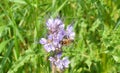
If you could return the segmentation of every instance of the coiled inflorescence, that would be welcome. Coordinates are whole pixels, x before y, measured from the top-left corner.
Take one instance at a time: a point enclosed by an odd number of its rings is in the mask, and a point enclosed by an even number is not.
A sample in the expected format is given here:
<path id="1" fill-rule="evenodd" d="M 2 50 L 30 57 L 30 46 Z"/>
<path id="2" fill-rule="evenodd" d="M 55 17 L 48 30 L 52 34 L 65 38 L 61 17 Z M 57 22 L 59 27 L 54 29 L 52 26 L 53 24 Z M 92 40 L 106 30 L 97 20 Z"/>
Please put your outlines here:
<path id="1" fill-rule="evenodd" d="M 48 35 L 46 40 L 46 38 L 42 38 L 41 37 L 40 42 L 44 47 L 44 49 L 48 52 L 52 52 L 53 54 L 53 55 L 49 57 L 50 62 L 56 66 L 54 67 L 56 67 L 61 70 L 65 69 L 66 67 L 67 69 L 70 63 L 70 60 L 69 62 L 68 57 L 63 57 L 62 59 L 61 55 L 62 57 L 62 46 L 63 46 L 69 43 L 74 40 L 75 34 L 75 32 L 73 32 L 73 27 L 72 25 L 68 25 L 66 28 L 66 30 L 64 29 L 65 27 L 64 23 L 58 18 L 55 19 L 51 18 L 46 22 L 46 24 L 48 31 Z"/>

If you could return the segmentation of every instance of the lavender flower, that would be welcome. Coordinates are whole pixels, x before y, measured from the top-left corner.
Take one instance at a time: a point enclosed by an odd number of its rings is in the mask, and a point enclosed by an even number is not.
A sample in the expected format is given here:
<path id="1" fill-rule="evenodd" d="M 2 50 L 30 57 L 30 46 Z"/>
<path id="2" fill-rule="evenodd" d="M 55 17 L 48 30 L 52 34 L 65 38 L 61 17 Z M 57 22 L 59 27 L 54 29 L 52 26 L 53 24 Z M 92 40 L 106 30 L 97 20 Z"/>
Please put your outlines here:
<path id="1" fill-rule="evenodd" d="M 69 40 L 74 40 L 75 34 L 75 32 L 73 32 L 73 26 L 72 25 L 68 25 L 66 30 L 66 34 L 67 38 L 71 39 Z"/>
<path id="2" fill-rule="evenodd" d="M 55 48 L 52 43 L 53 42 L 48 42 L 45 38 L 41 38 L 40 43 L 44 45 L 44 47 L 47 52 L 54 51 L 55 49 Z"/>
<path id="3" fill-rule="evenodd" d="M 44 47 L 47 52 L 54 51 L 55 51 L 55 47 L 51 44 L 53 43 L 49 43 L 49 44 L 44 45 Z"/>
<path id="4" fill-rule="evenodd" d="M 57 53 L 55 56 L 58 60 L 59 59 L 62 57 L 62 52 Z"/>
<path id="5" fill-rule="evenodd" d="M 52 62 L 50 63 L 54 63 L 56 66 L 58 68 L 62 70 L 66 68 L 68 68 L 68 67 L 70 63 L 70 62 L 67 57 L 65 57 L 61 60 L 59 57 L 56 61 L 53 57 L 51 57 L 48 59 Z"/>
<path id="6" fill-rule="evenodd" d="M 61 20 L 57 18 L 58 19 L 54 19 L 50 18 L 52 19 L 48 19 L 47 23 L 46 21 L 47 29 L 53 33 L 54 32 L 58 32 L 56 31 L 60 30 L 64 29 L 64 25 L 62 21 Z"/>
<path id="7" fill-rule="evenodd" d="M 49 58 L 49 59 L 51 63 L 54 63 L 56 60 L 52 57 Z"/>
<path id="8" fill-rule="evenodd" d="M 70 61 L 69 62 L 68 57 L 63 57 L 62 59 L 62 48 L 63 44 L 61 44 L 61 43 L 65 37 L 67 37 L 66 39 L 70 40 L 74 40 L 75 34 L 74 30 L 73 32 L 73 27 L 72 25 L 68 25 L 65 31 L 64 26 L 64 25 L 62 21 L 58 18 L 55 19 L 51 18 L 52 19 L 48 19 L 48 21 L 46 23 L 47 28 L 49 33 L 48 34 L 47 38 L 41 38 L 40 41 L 40 45 L 41 43 L 44 47 L 44 48 L 48 53 L 52 51 L 53 54 L 49 57 L 49 61 L 53 64 L 51 65 L 55 65 L 55 67 L 61 70 L 65 70 L 64 69 L 69 67 Z"/>
<path id="9" fill-rule="evenodd" d="M 44 45 L 45 43 L 46 45 L 47 41 L 45 38 L 41 38 L 40 43 Z"/>
<path id="10" fill-rule="evenodd" d="M 62 62 L 63 61 L 59 59 L 56 61 L 55 62 L 56 67 L 62 70 L 64 67 Z"/>
<path id="11" fill-rule="evenodd" d="M 70 65 L 70 60 L 69 62 L 68 57 L 65 57 L 62 59 L 63 65 L 65 68 L 68 68 L 69 63 Z"/>

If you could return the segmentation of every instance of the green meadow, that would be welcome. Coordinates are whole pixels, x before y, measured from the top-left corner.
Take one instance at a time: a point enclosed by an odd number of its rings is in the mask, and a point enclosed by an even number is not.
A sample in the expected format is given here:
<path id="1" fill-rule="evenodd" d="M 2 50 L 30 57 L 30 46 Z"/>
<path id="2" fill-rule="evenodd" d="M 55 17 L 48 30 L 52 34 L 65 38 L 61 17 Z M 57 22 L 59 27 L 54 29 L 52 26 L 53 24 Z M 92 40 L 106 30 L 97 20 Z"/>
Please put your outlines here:
<path id="1" fill-rule="evenodd" d="M 69 59 L 71 63 L 70 62 L 69 68 L 65 69 L 63 73 L 120 73 L 120 0 L 0 0 L 0 73 L 52 73 L 50 62 L 48 59 L 49 55 L 50 54 L 46 53 L 43 47 L 44 46 L 39 43 L 40 38 L 48 36 L 47 35 L 46 21 L 50 18 L 54 18 L 58 17 L 64 22 L 65 26 L 69 25 L 69 24 L 73 23 L 75 34 L 76 32 L 75 39 L 70 45 L 63 47 L 63 56 L 68 56 Z"/>

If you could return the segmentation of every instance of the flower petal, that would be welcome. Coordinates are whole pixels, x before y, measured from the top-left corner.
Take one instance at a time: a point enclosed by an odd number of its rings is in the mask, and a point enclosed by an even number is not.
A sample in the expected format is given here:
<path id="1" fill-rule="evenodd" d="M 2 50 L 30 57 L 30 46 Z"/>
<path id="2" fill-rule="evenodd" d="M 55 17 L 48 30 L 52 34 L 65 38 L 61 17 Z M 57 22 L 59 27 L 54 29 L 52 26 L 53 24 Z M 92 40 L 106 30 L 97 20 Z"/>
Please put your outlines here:
<path id="1" fill-rule="evenodd" d="M 47 42 L 48 41 L 44 38 L 41 38 L 39 42 L 42 44 L 46 44 Z"/>
<path id="2" fill-rule="evenodd" d="M 61 24 L 60 26 L 59 24 L 59 30 L 63 30 L 65 26 L 63 25 L 65 24 Z"/>
<path id="3" fill-rule="evenodd" d="M 63 65 L 66 69 L 67 67 L 68 69 L 68 67 L 70 63 L 70 62 L 67 57 L 65 57 L 62 59 Z"/>
<path id="4" fill-rule="evenodd" d="M 72 32 L 71 33 L 69 36 L 70 40 L 74 40 L 75 34 L 76 33 Z"/>
<path id="5" fill-rule="evenodd" d="M 51 40 L 53 39 L 53 35 L 51 33 L 49 36 L 48 34 L 48 39 Z"/>
<path id="6" fill-rule="evenodd" d="M 57 38 L 61 41 L 65 35 L 65 31 L 64 30 L 60 30 L 58 33 Z"/>
<path id="7" fill-rule="evenodd" d="M 62 52 L 60 52 L 55 56 L 59 59 L 60 59 L 62 55 Z"/>
<path id="8" fill-rule="evenodd" d="M 49 58 L 49 59 L 51 63 L 55 62 L 55 59 L 52 57 Z"/>
<path id="9" fill-rule="evenodd" d="M 63 69 L 64 68 L 61 60 L 59 58 L 55 63 L 55 65 L 58 67 L 56 68 Z"/>
<path id="10" fill-rule="evenodd" d="M 61 20 L 58 18 L 57 17 L 54 21 L 54 23 L 57 27 L 58 26 L 60 25 L 63 24 Z"/>
<path id="11" fill-rule="evenodd" d="M 51 50 L 51 49 L 47 43 L 45 46 L 44 44 L 44 49 L 48 52 L 52 51 Z"/>
<path id="12" fill-rule="evenodd" d="M 45 44 L 44 47 L 47 52 L 54 51 L 55 51 L 55 47 L 50 43 L 49 44 Z"/>
<path id="13" fill-rule="evenodd" d="M 51 19 L 48 19 L 46 23 L 47 27 L 49 27 L 54 23 L 53 20 L 54 22 L 53 18 L 49 18 Z"/>
<path id="14" fill-rule="evenodd" d="M 67 32 L 72 32 L 73 30 L 73 26 L 72 25 L 68 25 L 66 29 Z"/>

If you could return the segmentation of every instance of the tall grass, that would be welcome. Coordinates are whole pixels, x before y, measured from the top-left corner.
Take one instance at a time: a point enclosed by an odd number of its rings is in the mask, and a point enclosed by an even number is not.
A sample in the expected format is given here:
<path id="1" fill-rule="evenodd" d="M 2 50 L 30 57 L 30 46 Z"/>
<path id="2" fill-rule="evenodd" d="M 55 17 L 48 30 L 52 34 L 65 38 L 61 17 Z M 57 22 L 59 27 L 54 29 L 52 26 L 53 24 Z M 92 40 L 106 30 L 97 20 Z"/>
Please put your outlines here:
<path id="1" fill-rule="evenodd" d="M 65 55 L 69 56 L 71 63 L 69 68 L 64 71 L 64 73 L 120 73 L 120 1 L 118 0 L 0 0 L 0 73 L 51 73 L 50 63 L 47 58 L 48 58 L 49 54 L 46 53 L 43 48 L 39 43 L 40 38 L 46 36 L 46 29 L 45 24 L 47 19 L 51 17 L 55 18 L 55 17 L 59 16 L 64 21 L 65 25 L 67 25 L 73 22 L 74 22 L 74 29 L 76 33 L 76 37 L 74 42 L 70 46 L 64 47 L 64 55 Z"/>

